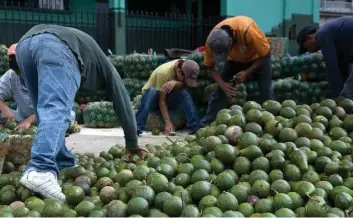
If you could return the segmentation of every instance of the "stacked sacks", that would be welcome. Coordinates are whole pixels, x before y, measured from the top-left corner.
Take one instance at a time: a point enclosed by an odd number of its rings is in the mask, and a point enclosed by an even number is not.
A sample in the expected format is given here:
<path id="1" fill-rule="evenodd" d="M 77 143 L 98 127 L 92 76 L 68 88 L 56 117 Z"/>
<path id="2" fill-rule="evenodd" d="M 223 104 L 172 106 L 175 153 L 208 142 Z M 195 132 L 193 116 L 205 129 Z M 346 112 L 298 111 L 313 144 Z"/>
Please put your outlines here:
<path id="1" fill-rule="evenodd" d="M 4 45 L 0 45 L 0 75 L 3 75 L 8 69 L 9 71 L 9 60 L 7 54 L 7 50 L 8 48 Z"/>
<path id="2" fill-rule="evenodd" d="M 277 101 L 283 101 L 287 99 L 295 99 L 296 94 L 295 94 L 294 90 L 296 90 L 298 85 L 298 81 L 294 79 L 290 78 L 285 78 L 287 79 L 280 79 L 274 82 L 273 85 L 274 94 Z"/>
<path id="3" fill-rule="evenodd" d="M 124 76 L 124 60 L 125 56 L 119 55 L 112 55 L 108 56 L 109 59 L 118 72 L 122 79 L 123 77 L 124 79 L 125 74 Z"/>
<path id="4" fill-rule="evenodd" d="M 285 37 L 268 37 L 268 40 L 270 45 L 271 51 L 270 51 L 272 56 L 281 57 L 285 56 L 287 53 L 288 49 L 289 39 Z"/>
<path id="5" fill-rule="evenodd" d="M 311 86 L 311 92 L 308 97 L 311 99 L 311 103 L 318 102 L 324 100 L 329 93 L 328 82 L 324 81 L 319 81 L 321 82 L 312 82 L 308 84 Z"/>
<path id="6" fill-rule="evenodd" d="M 111 102 L 104 101 L 100 102 L 95 102 L 89 103 L 85 109 L 83 111 L 83 117 L 84 123 L 87 127 L 98 128 L 110 128 L 117 127 L 119 124 L 118 118 L 113 108 L 113 103 Z"/>
<path id="7" fill-rule="evenodd" d="M 101 101 L 106 99 L 105 95 L 105 91 L 87 91 L 79 90 L 76 95 L 74 100 L 80 104 L 86 104 L 90 102 Z"/>
<path id="8" fill-rule="evenodd" d="M 133 54 L 126 56 L 123 61 L 124 71 L 126 78 L 148 79 L 153 71 L 154 70 L 159 66 L 164 63 L 167 62 L 167 58 L 165 56 L 161 55 L 150 55 L 136 54 Z"/>
<path id="9" fill-rule="evenodd" d="M 281 78 L 282 72 L 281 58 L 276 56 L 272 56 L 271 59 L 272 74 L 272 78 L 275 79 Z"/>
<path id="10" fill-rule="evenodd" d="M 325 67 L 325 66 L 322 55 L 318 53 L 314 53 L 314 54 L 300 56 L 290 57 L 284 57 L 281 59 L 282 73 L 281 77 L 283 78 L 288 77 L 299 75 L 301 75 L 303 80 L 310 81 L 320 81 L 325 79 L 325 73 L 324 75 Z"/>
<path id="11" fill-rule="evenodd" d="M 132 101 L 136 96 L 141 94 L 143 86 L 144 86 L 147 81 L 148 80 L 144 80 L 132 78 L 126 78 L 122 80 L 125 86 L 129 93 L 129 94 Z"/>
<path id="12" fill-rule="evenodd" d="M 256 81 L 249 81 L 245 83 L 247 95 L 247 99 L 250 100 L 254 100 L 254 101 L 259 99 L 259 94 L 260 96 L 258 85 Z"/>

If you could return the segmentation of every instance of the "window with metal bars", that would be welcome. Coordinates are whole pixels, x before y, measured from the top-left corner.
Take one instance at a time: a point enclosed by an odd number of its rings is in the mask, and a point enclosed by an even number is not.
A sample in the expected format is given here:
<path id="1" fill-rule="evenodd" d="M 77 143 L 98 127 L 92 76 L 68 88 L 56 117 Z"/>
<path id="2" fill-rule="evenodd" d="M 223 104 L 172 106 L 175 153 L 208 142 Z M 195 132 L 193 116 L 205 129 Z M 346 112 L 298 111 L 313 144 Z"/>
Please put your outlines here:
<path id="1" fill-rule="evenodd" d="M 37 9 L 56 10 L 70 10 L 70 0 L 0 0 L 0 7 L 16 7 L 20 8 Z"/>

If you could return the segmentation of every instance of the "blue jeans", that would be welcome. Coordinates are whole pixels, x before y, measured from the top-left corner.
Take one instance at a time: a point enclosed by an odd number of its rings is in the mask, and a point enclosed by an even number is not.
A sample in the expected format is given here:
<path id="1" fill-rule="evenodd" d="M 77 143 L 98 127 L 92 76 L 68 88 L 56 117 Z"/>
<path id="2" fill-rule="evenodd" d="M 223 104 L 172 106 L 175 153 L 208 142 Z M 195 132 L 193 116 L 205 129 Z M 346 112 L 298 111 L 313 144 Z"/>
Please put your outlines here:
<path id="1" fill-rule="evenodd" d="M 169 94 L 167 96 L 166 103 L 169 109 L 176 108 L 180 105 L 182 105 L 187 119 L 187 128 L 191 130 L 195 130 L 199 128 L 200 124 L 198 116 L 198 112 L 195 106 L 192 98 L 188 91 L 184 89 L 174 90 Z M 158 101 L 159 91 L 152 87 L 149 87 L 145 92 L 142 97 L 141 102 L 139 109 L 136 114 L 137 126 L 138 130 L 143 131 L 146 125 L 148 116 L 151 110 L 158 107 Z"/>
<path id="2" fill-rule="evenodd" d="M 351 64 L 349 68 L 349 75 L 345 82 L 343 86 L 343 88 L 340 94 L 340 99 L 345 99 L 345 98 L 353 100 L 353 65 Z"/>
<path id="3" fill-rule="evenodd" d="M 31 158 L 25 170 L 34 170 L 47 172 L 49 171 L 58 174 L 59 170 L 76 165 L 77 163 L 75 156 L 72 152 L 68 150 L 65 144 L 65 134 L 72 117 L 71 112 L 75 95 L 79 87 L 81 78 L 77 60 L 73 53 L 66 44 L 54 35 L 45 33 L 28 38 L 17 45 L 16 52 L 17 61 L 34 107 L 38 128 L 32 147 Z"/>

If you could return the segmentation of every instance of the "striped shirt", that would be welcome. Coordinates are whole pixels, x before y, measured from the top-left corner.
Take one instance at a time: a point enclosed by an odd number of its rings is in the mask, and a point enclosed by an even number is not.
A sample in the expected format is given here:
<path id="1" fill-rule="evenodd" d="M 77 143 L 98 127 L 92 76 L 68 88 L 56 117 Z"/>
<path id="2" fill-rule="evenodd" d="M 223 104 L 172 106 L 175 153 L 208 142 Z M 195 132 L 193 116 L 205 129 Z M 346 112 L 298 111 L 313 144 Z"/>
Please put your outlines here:
<path id="1" fill-rule="evenodd" d="M 34 114 L 33 106 L 27 89 L 25 86 L 24 82 L 14 71 L 10 69 L 0 78 L 0 100 L 3 101 L 7 99 L 12 98 L 14 99 L 17 105 L 16 112 L 24 118 L 26 119 L 28 117 Z"/>

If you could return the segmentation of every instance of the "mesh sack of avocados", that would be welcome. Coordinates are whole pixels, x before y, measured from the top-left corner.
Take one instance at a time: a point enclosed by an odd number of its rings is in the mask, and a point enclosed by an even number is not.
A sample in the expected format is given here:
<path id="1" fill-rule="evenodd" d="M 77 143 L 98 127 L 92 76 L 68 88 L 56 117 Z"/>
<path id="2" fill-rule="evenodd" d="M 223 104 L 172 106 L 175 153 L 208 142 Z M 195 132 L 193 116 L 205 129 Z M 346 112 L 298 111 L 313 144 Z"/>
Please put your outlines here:
<path id="1" fill-rule="evenodd" d="M 84 123 L 87 127 L 96 128 L 110 128 L 117 127 L 119 124 L 118 118 L 113 108 L 113 102 L 103 101 L 101 102 L 92 102 L 87 105 L 87 106 L 83 111 L 83 117 Z"/>
<path id="2" fill-rule="evenodd" d="M 10 147 L 10 139 L 8 134 L 4 133 L 0 133 L 0 173 L 1 175 L 2 171 L 6 155 L 8 154 Z"/>
<path id="3" fill-rule="evenodd" d="M 268 40 L 270 45 L 271 51 L 271 55 L 274 56 L 282 57 L 286 55 L 288 51 L 289 41 L 287 37 L 268 37 Z"/>
<path id="4" fill-rule="evenodd" d="M 130 96 L 130 99 L 133 100 L 136 96 L 141 94 L 143 86 L 144 86 L 147 81 L 148 80 L 135 79 L 130 78 L 126 78 L 122 80 Z"/>
<path id="5" fill-rule="evenodd" d="M 129 78 L 145 79 L 149 78 L 152 72 L 159 66 L 167 61 L 167 58 L 163 55 L 152 55 L 140 54 L 137 53 L 126 56 L 124 59 L 124 72 L 126 77 Z"/>
<path id="6" fill-rule="evenodd" d="M 7 49 L 9 49 L 4 45 L 0 45 L 0 75 L 2 75 L 8 70 L 9 70 L 10 66 L 9 68 L 9 61 L 7 53 Z"/>
<path id="7" fill-rule="evenodd" d="M 106 98 L 105 91 L 101 90 L 97 91 L 93 91 L 79 90 L 76 95 L 74 100 L 80 104 L 86 104 L 90 102 L 93 102 L 106 100 Z"/>
<path id="8" fill-rule="evenodd" d="M 10 140 L 10 147 L 7 155 L 6 158 L 10 160 L 17 160 L 13 162 L 19 163 L 17 164 L 19 165 L 25 164 L 29 161 L 31 154 L 31 150 L 34 138 L 34 135 L 24 135 L 14 134 L 16 135 L 11 135 L 9 136 Z"/>
<path id="9" fill-rule="evenodd" d="M 162 131 L 161 132 L 165 130 L 165 122 L 163 118 L 159 108 L 157 108 L 149 113 L 149 114 L 146 126 L 145 125 L 145 130 L 150 131 L 154 130 L 155 129 Z M 186 124 L 186 120 L 183 108 L 181 107 L 180 107 L 176 109 L 169 109 L 169 115 L 172 122 L 176 130 L 183 128 Z"/>

